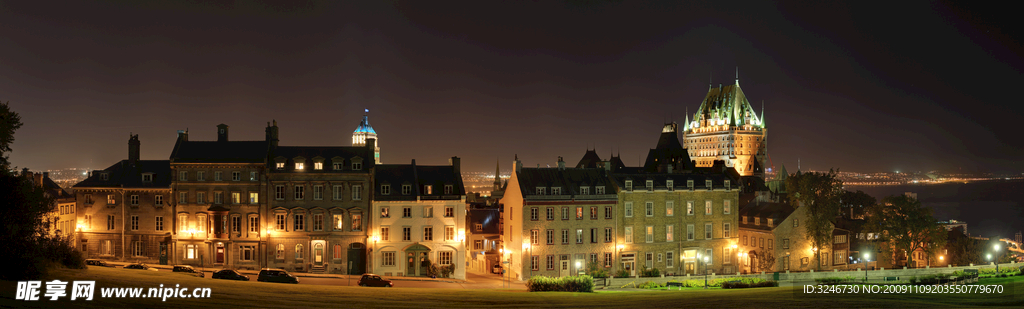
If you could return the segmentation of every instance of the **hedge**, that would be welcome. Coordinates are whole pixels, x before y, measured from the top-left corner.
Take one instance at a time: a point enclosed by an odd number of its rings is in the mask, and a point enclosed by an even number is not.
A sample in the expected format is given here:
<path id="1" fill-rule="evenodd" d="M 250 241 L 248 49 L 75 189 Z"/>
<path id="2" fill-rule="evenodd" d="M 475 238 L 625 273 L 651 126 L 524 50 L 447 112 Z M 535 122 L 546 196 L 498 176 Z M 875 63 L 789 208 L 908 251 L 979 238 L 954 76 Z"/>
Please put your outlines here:
<path id="1" fill-rule="evenodd" d="M 593 278 L 587 275 L 580 275 L 578 276 L 572 276 L 555 278 L 543 276 L 538 276 L 532 277 L 527 281 L 526 286 L 530 292 L 549 291 L 578 292 L 593 292 L 594 285 Z"/>

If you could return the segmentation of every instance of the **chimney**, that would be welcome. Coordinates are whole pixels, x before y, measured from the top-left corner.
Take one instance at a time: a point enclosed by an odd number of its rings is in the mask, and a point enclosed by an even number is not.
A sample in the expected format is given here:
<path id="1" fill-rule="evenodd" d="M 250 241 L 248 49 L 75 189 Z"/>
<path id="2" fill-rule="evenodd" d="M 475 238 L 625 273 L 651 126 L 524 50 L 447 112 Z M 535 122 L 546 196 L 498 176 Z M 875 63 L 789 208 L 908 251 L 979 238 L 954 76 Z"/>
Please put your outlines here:
<path id="1" fill-rule="evenodd" d="M 217 124 L 218 131 L 217 135 L 218 137 L 217 141 L 220 142 L 227 142 L 228 140 L 228 132 L 229 126 L 225 124 L 219 124 L 218 126 Z"/>
<path id="2" fill-rule="evenodd" d="M 514 161 L 514 165 L 513 169 L 517 174 L 521 172 L 522 164 L 517 155 L 516 154 Z"/>
<path id="3" fill-rule="evenodd" d="M 266 134 L 266 141 L 273 147 L 277 147 L 279 142 L 278 135 L 278 127 L 275 119 L 272 126 L 270 122 L 267 123 Z"/>
<path id="4" fill-rule="evenodd" d="M 603 168 L 604 168 L 606 172 L 610 172 L 611 171 L 611 167 L 612 165 L 610 161 L 602 161 L 601 164 Z"/>
<path id="5" fill-rule="evenodd" d="M 185 130 L 177 130 L 178 138 L 181 141 L 188 141 L 188 131 L 187 129 Z"/>
<path id="6" fill-rule="evenodd" d="M 565 168 L 565 163 L 562 156 L 558 156 L 557 166 L 559 170 L 564 170 Z"/>
<path id="7" fill-rule="evenodd" d="M 460 168 L 461 163 L 461 159 L 456 156 L 452 156 L 449 161 L 454 170 L 455 174 L 461 175 L 461 166 Z"/>
<path id="8" fill-rule="evenodd" d="M 130 134 L 130 138 L 128 142 L 128 159 L 130 163 L 134 163 L 140 160 L 140 142 L 138 138 L 138 135 L 134 135 Z"/>
<path id="9" fill-rule="evenodd" d="M 49 179 L 49 172 L 43 172 L 43 179 Z"/>

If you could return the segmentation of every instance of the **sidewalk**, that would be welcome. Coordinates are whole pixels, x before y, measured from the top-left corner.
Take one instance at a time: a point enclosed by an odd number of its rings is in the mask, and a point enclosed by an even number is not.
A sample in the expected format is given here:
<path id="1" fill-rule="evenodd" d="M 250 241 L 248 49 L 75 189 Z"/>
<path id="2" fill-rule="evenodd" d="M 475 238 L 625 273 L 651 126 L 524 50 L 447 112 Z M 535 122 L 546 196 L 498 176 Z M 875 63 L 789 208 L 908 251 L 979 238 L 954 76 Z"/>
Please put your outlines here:
<path id="1" fill-rule="evenodd" d="M 450 283 L 467 283 L 467 281 L 453 278 L 439 278 L 435 279 L 426 277 L 408 277 L 382 276 L 382 278 L 399 281 L 428 281 Z M 289 273 L 297 277 L 333 278 L 340 279 L 360 279 L 361 275 L 322 274 L 294 272 Z M 120 267 L 135 263 L 133 262 L 106 261 L 108 265 Z M 173 265 L 161 265 L 145 264 L 148 266 L 163 270 L 172 270 Z M 247 275 L 259 275 L 259 270 L 237 270 L 239 273 Z M 223 268 L 209 267 L 197 267 L 200 269 L 212 272 Z"/>

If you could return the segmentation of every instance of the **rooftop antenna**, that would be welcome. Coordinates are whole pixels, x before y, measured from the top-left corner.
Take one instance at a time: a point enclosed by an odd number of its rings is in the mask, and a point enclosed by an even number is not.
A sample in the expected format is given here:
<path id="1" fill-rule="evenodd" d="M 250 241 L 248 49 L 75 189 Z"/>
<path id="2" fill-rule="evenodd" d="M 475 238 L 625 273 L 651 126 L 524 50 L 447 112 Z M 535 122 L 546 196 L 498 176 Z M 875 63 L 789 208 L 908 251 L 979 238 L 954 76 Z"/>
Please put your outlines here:
<path id="1" fill-rule="evenodd" d="M 738 70 L 738 65 L 736 68 L 736 75 L 735 84 L 738 85 L 739 85 Z"/>
<path id="2" fill-rule="evenodd" d="M 713 86 L 713 72 L 709 72 L 709 91 Z"/>

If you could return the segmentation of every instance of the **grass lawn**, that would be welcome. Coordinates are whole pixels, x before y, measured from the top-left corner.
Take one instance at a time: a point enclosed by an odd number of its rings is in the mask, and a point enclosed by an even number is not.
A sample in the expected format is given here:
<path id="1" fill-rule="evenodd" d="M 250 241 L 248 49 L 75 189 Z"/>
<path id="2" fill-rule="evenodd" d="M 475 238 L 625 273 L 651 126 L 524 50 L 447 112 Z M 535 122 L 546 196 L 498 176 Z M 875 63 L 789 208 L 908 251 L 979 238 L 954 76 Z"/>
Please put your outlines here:
<path id="1" fill-rule="evenodd" d="M 97 280 L 97 290 L 93 301 L 71 301 L 66 297 L 58 301 L 41 300 L 33 302 L 13 300 L 16 289 L 16 282 L 0 281 L 0 307 L 135 307 L 158 308 L 238 307 L 281 308 L 310 307 L 393 307 L 431 308 L 442 307 L 625 307 L 670 308 L 690 307 L 729 308 L 739 307 L 752 308 L 906 308 L 987 307 L 999 306 L 1024 308 L 1024 277 L 984 279 L 981 284 L 1003 284 L 1005 293 L 1001 295 L 970 294 L 856 295 L 806 295 L 799 292 L 800 288 L 698 289 L 672 290 L 601 291 L 596 293 L 530 292 L 506 290 L 342 287 L 227 281 L 194 278 L 172 273 L 92 267 L 87 270 L 57 270 L 50 275 L 49 280 L 58 279 L 63 281 L 84 280 Z M 100 298 L 100 287 L 158 287 L 161 283 L 165 286 L 207 287 L 212 289 L 212 298 L 170 298 L 165 302 L 150 298 L 120 299 Z"/>

